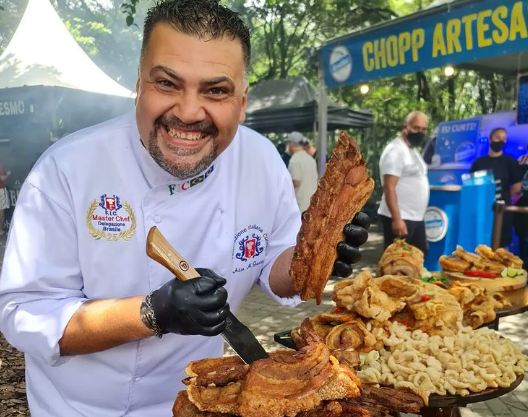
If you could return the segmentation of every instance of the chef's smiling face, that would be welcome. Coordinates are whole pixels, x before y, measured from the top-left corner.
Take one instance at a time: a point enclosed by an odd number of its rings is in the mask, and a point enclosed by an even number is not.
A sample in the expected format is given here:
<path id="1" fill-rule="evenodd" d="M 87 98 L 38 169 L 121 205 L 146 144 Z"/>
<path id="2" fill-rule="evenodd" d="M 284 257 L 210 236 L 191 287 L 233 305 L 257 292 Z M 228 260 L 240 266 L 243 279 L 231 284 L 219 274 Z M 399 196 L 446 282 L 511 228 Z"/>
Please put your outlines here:
<path id="1" fill-rule="evenodd" d="M 139 76 L 136 87 L 136 119 L 141 139 L 151 155 L 161 167 L 171 174 L 182 179 L 193 177 L 206 169 L 226 149 L 233 139 L 239 124 L 245 120 L 247 89 L 243 53 L 240 41 L 227 37 L 211 40 L 204 40 L 181 33 L 165 23 L 158 23 L 153 30 L 141 62 Z"/>

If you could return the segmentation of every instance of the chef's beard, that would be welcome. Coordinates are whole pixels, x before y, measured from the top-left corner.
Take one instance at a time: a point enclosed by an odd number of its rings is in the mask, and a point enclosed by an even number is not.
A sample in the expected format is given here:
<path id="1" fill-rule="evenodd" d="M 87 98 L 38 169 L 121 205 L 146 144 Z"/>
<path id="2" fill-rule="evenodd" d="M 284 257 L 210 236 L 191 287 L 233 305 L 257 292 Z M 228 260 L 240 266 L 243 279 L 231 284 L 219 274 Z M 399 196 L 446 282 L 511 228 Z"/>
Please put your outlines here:
<path id="1" fill-rule="evenodd" d="M 214 161 L 218 155 L 218 147 L 217 140 L 218 130 L 215 125 L 209 122 L 200 122 L 188 125 L 173 117 L 162 116 L 155 121 L 154 128 L 150 134 L 148 145 L 148 151 L 152 157 L 160 167 L 173 176 L 182 179 L 187 179 L 196 176 L 206 170 Z M 173 125 L 190 130 L 196 130 L 201 131 L 212 136 L 212 146 L 210 151 L 200 160 L 194 164 L 189 163 L 178 158 L 192 155 L 200 152 L 203 149 L 195 149 L 181 148 L 166 142 L 165 147 L 171 152 L 169 157 L 164 156 L 158 142 L 159 138 L 158 134 L 162 125 L 166 127 Z"/>

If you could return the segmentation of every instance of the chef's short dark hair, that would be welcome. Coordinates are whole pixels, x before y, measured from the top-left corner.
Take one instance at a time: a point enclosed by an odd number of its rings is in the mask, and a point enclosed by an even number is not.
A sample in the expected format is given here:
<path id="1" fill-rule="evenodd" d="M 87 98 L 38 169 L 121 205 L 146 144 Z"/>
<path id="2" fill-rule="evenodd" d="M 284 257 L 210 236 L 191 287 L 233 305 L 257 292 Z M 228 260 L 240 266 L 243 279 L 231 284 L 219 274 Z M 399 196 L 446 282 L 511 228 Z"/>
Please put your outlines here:
<path id="1" fill-rule="evenodd" d="M 505 131 L 503 132 L 507 133 L 506 129 L 502 127 L 497 127 L 493 129 L 492 129 L 489 136 L 489 138 L 490 142 L 493 138 L 494 134 L 500 131 Z"/>
<path id="2" fill-rule="evenodd" d="M 164 0 L 158 2 L 148 11 L 144 24 L 143 40 L 141 51 L 141 57 L 143 58 L 154 26 L 159 23 L 168 23 L 176 30 L 187 35 L 194 36 L 201 39 L 214 40 L 226 37 L 239 40 L 241 44 L 244 58 L 244 63 L 247 71 L 249 67 L 251 54 L 250 35 L 248 28 L 241 19 L 239 14 L 219 4 L 219 0 Z"/>

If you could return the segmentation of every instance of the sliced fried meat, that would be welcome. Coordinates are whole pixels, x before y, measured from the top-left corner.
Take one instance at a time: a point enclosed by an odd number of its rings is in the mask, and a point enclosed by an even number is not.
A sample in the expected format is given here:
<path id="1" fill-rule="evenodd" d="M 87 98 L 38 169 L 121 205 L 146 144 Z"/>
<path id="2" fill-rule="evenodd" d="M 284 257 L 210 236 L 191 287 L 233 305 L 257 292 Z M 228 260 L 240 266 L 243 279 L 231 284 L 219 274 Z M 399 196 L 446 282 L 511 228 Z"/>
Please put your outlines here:
<path id="1" fill-rule="evenodd" d="M 383 292 L 387 293 L 390 297 L 394 298 L 398 298 L 407 299 L 413 297 L 419 290 L 419 286 L 421 283 L 412 279 L 403 279 L 400 277 L 395 277 L 388 275 L 390 276 L 385 276 L 375 279 L 374 281 Z"/>
<path id="2" fill-rule="evenodd" d="M 332 298 L 338 306 L 357 313 L 366 318 L 370 318 L 382 322 L 387 320 L 396 312 L 400 311 L 406 304 L 399 299 L 391 297 L 380 289 L 373 280 L 370 271 L 364 271 L 353 279 L 341 282 L 336 285 L 332 294 Z"/>
<path id="3" fill-rule="evenodd" d="M 357 275 L 354 279 L 342 280 L 335 285 L 332 294 L 332 299 L 338 307 L 351 311 L 355 303 L 361 299 L 362 295 L 366 288 L 372 285 L 372 276 L 370 272 L 364 271 Z"/>
<path id="4" fill-rule="evenodd" d="M 195 377 L 202 374 L 214 371 L 217 371 L 219 367 L 228 367 L 233 366 L 246 365 L 239 356 L 228 356 L 230 357 L 214 358 L 210 358 L 204 359 L 197 361 L 191 361 L 185 369 L 185 373 L 190 377 Z"/>
<path id="5" fill-rule="evenodd" d="M 409 413 L 419 413 L 421 409 L 425 406 L 424 400 L 421 396 L 410 390 L 405 388 L 373 387 L 370 386 L 365 388 L 363 395 L 355 400 L 356 401 L 363 405 L 374 404 L 383 406 L 394 412 Z"/>
<path id="6" fill-rule="evenodd" d="M 303 215 L 301 228 L 298 237 L 290 270 L 290 274 L 296 290 L 300 292 L 303 300 L 315 299 L 320 305 L 324 288 L 332 272 L 337 255 L 336 248 L 339 242 L 344 240 L 343 230 L 345 225 L 350 222 L 368 200 L 374 188 L 374 181 L 368 176 L 366 164 L 355 141 L 346 132 L 340 132 L 339 140 L 327 165 L 325 173 L 319 181 L 317 189 L 311 200 L 310 205 Z"/>
<path id="7" fill-rule="evenodd" d="M 178 394 L 175 402 L 172 409 L 173 417 L 228 417 L 230 416 L 222 413 L 218 413 L 204 412 L 200 411 L 189 399 L 186 391 L 180 391 Z"/>
<path id="8" fill-rule="evenodd" d="M 342 349 L 340 350 L 352 349 L 363 352 L 368 352 L 374 349 L 377 344 L 377 341 L 373 334 L 368 331 L 362 320 L 358 319 L 334 327 L 327 336 L 324 343 L 331 349 Z"/>
<path id="9" fill-rule="evenodd" d="M 497 262 L 501 263 L 501 258 L 495 254 L 495 252 L 489 247 L 485 245 L 479 245 L 475 250 L 475 252 L 483 258 L 488 260 Z"/>
<path id="10" fill-rule="evenodd" d="M 466 251 L 462 246 L 458 245 L 457 245 L 455 251 L 451 254 L 471 264 L 474 264 L 480 260 L 482 259 L 479 256 L 472 253 Z"/>
<path id="11" fill-rule="evenodd" d="M 317 392 L 333 374 L 337 373 L 339 369 L 338 361 L 332 358 L 328 349 L 323 343 L 312 342 L 318 337 L 314 334 L 312 339 L 307 341 L 308 345 L 296 352 L 287 352 L 275 354 L 268 359 L 260 360 L 252 364 L 246 378 L 243 391 L 240 396 L 240 401 L 239 413 L 245 417 L 280 417 L 310 410 L 320 404 L 321 399 Z"/>
<path id="12" fill-rule="evenodd" d="M 454 256 L 450 256 L 442 255 L 439 259 L 439 264 L 442 269 L 446 271 L 455 272 L 464 272 L 468 270 L 472 267 L 472 264 L 464 260 Z"/>
<path id="13" fill-rule="evenodd" d="M 332 349 L 331 353 L 339 362 L 342 365 L 348 366 L 349 368 L 354 369 L 360 366 L 360 356 L 359 352 L 352 349 L 348 349 L 344 350 L 340 349 Z"/>
<path id="14" fill-rule="evenodd" d="M 202 411 L 207 411 L 219 413 L 238 414 L 239 410 L 239 398 L 242 388 L 243 382 L 239 381 L 222 387 L 206 386 L 200 386 L 192 384 L 187 386 L 187 393 L 190 400 L 194 404 Z"/>
<path id="15" fill-rule="evenodd" d="M 508 267 L 511 267 L 517 269 L 521 269 L 523 266 L 523 260 L 503 248 L 499 248 L 495 251 L 495 255 L 499 258 L 500 258 L 502 264 Z"/>
<path id="16" fill-rule="evenodd" d="M 317 315 L 311 319 L 313 323 L 317 322 L 324 323 L 336 322 L 343 323 L 348 322 L 353 320 L 358 316 L 354 313 L 338 307 L 335 307 L 328 311 L 321 313 Z"/>

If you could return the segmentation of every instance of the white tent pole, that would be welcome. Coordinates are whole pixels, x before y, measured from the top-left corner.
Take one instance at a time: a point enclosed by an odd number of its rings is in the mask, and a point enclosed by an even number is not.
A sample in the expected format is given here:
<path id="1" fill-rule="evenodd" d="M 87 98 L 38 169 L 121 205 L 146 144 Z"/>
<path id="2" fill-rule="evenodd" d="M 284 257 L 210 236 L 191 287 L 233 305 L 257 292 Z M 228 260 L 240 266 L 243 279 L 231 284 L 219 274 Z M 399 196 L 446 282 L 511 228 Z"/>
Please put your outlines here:
<path id="1" fill-rule="evenodd" d="M 319 139 L 318 144 L 319 166 L 319 174 L 321 178 L 325 172 L 326 165 L 327 143 L 327 111 L 328 105 L 324 78 L 323 61 L 323 57 L 322 50 L 320 50 L 319 62 L 319 66 L 318 70 L 319 74 L 319 98 L 318 113 Z"/>

